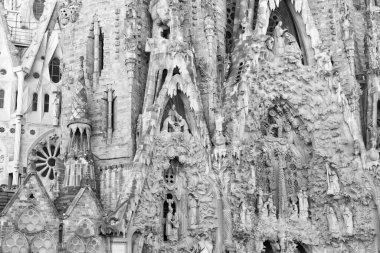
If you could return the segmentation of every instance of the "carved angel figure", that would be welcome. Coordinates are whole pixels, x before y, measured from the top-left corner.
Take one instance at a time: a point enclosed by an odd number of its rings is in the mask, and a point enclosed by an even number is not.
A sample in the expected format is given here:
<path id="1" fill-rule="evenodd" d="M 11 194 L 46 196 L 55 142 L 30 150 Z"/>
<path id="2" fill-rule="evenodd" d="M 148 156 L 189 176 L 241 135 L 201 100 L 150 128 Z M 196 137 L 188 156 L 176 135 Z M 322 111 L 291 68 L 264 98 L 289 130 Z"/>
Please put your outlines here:
<path id="1" fill-rule="evenodd" d="M 279 21 L 274 30 L 273 37 L 274 35 L 274 47 L 273 51 L 275 55 L 282 55 L 285 51 L 285 39 L 284 35 L 287 30 L 282 28 L 282 21 Z"/>
<path id="2" fill-rule="evenodd" d="M 329 231 L 332 235 L 334 237 L 338 237 L 340 233 L 339 226 L 339 224 L 333 208 L 331 207 L 328 208 L 327 219 L 328 223 Z"/>
<path id="3" fill-rule="evenodd" d="M 352 235 L 353 233 L 353 215 L 350 209 L 346 206 L 345 206 L 343 215 L 345 227 L 346 228 L 346 232 L 348 235 Z"/>

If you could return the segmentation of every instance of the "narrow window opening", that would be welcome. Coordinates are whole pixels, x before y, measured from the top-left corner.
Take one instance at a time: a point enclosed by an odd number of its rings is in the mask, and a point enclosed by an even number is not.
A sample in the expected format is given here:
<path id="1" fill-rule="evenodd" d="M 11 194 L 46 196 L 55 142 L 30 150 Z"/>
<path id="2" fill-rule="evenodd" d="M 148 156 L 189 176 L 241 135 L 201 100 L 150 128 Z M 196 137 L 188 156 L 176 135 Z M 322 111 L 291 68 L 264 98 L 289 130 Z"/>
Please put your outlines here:
<path id="1" fill-rule="evenodd" d="M 178 66 L 176 66 L 173 71 L 173 77 L 175 75 L 179 75 L 180 73 Z"/>
<path id="2" fill-rule="evenodd" d="M 268 240 L 264 242 L 265 253 L 274 253 L 274 252 L 271 245 L 270 240 L 269 242 Z"/>
<path id="3" fill-rule="evenodd" d="M 55 58 L 52 58 L 49 64 L 49 71 L 50 77 L 52 82 L 57 83 L 61 80 L 60 64 L 60 60 L 58 58 L 54 57 Z"/>
<path id="4" fill-rule="evenodd" d="M 47 94 L 45 94 L 44 99 L 44 111 L 45 113 L 49 112 L 49 95 Z"/>
<path id="5" fill-rule="evenodd" d="M 41 20 L 40 19 L 43 13 L 45 2 L 45 0 L 34 0 L 33 5 L 33 12 L 34 16 L 37 20 Z"/>
<path id="6" fill-rule="evenodd" d="M 9 173 L 8 178 L 8 189 L 11 189 L 12 188 L 13 178 L 13 173 Z"/>
<path id="7" fill-rule="evenodd" d="M 112 101 L 112 111 L 111 122 L 113 131 L 115 131 L 116 127 L 117 123 L 116 125 L 116 108 L 117 104 L 116 99 L 115 97 Z"/>
<path id="8" fill-rule="evenodd" d="M 29 199 L 35 199 L 35 198 L 33 194 L 34 193 L 31 193 L 28 198 Z"/>
<path id="9" fill-rule="evenodd" d="M 170 28 L 168 27 L 164 27 L 166 28 L 163 28 L 162 34 L 161 34 L 163 38 L 168 39 L 169 39 L 170 32 Z"/>
<path id="10" fill-rule="evenodd" d="M 16 91 L 15 96 L 15 110 L 17 110 L 18 98 L 18 91 Z"/>
<path id="11" fill-rule="evenodd" d="M 61 244 L 63 241 L 63 223 L 60 223 L 59 228 L 59 243 Z"/>
<path id="12" fill-rule="evenodd" d="M 4 108 L 4 100 L 5 92 L 2 88 L 0 91 L 0 108 Z"/>
<path id="13" fill-rule="evenodd" d="M 33 93 L 32 107 L 32 111 L 37 111 L 38 105 L 38 95 L 37 93 Z"/>
<path id="14" fill-rule="evenodd" d="M 163 205 L 163 217 L 165 221 L 163 228 L 164 240 L 164 241 L 168 241 L 167 230 L 167 223 L 166 221 L 172 217 L 168 217 L 168 215 L 171 208 L 171 212 L 170 216 L 174 216 L 174 215 L 176 212 L 176 204 L 175 206 L 173 195 L 169 193 L 169 194 L 166 195 L 166 200 Z M 170 209 L 169 207 L 170 204 Z"/>
<path id="15" fill-rule="evenodd" d="M 104 66 L 104 34 L 103 34 L 101 29 L 100 28 L 99 41 L 99 76 L 101 76 L 101 71 L 103 70 Z"/>

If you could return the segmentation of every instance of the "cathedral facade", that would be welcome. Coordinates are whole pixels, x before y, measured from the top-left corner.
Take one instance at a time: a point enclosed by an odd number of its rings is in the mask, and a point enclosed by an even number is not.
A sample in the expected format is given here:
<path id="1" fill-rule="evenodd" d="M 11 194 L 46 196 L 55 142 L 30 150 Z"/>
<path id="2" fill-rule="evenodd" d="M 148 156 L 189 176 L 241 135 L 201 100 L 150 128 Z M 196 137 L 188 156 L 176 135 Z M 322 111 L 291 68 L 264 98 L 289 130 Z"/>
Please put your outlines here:
<path id="1" fill-rule="evenodd" d="M 224 253 L 380 253 L 380 38 L 380 0 L 370 0 L 0 0 L 0 253 L 159 253 L 163 252 Z"/>

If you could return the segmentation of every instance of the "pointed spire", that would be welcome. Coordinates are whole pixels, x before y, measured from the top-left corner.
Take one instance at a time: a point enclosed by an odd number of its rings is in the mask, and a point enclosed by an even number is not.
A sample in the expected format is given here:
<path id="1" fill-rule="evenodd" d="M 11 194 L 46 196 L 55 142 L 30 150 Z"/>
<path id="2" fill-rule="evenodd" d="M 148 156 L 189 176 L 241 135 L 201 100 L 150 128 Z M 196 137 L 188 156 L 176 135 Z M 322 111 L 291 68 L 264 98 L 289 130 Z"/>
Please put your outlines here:
<path id="1" fill-rule="evenodd" d="M 70 118 L 70 123 L 68 124 L 77 123 L 85 123 L 89 124 L 88 113 L 88 104 L 85 84 L 84 77 L 83 62 L 84 58 L 82 55 L 79 59 L 80 68 L 77 75 L 76 91 L 73 97 L 72 104 L 72 114 Z"/>

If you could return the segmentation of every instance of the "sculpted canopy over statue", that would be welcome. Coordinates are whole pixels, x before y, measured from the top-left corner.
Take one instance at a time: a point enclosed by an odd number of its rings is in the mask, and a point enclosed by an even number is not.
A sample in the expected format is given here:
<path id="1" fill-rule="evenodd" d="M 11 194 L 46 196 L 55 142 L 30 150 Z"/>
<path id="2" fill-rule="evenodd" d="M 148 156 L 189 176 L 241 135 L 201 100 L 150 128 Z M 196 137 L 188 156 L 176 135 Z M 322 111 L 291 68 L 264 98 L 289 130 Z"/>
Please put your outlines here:
<path id="1" fill-rule="evenodd" d="M 163 124 L 163 131 L 168 132 L 188 132 L 188 125 L 186 121 L 176 110 L 176 108 L 174 104 L 173 104 L 171 109 L 169 110 L 168 115 Z"/>

